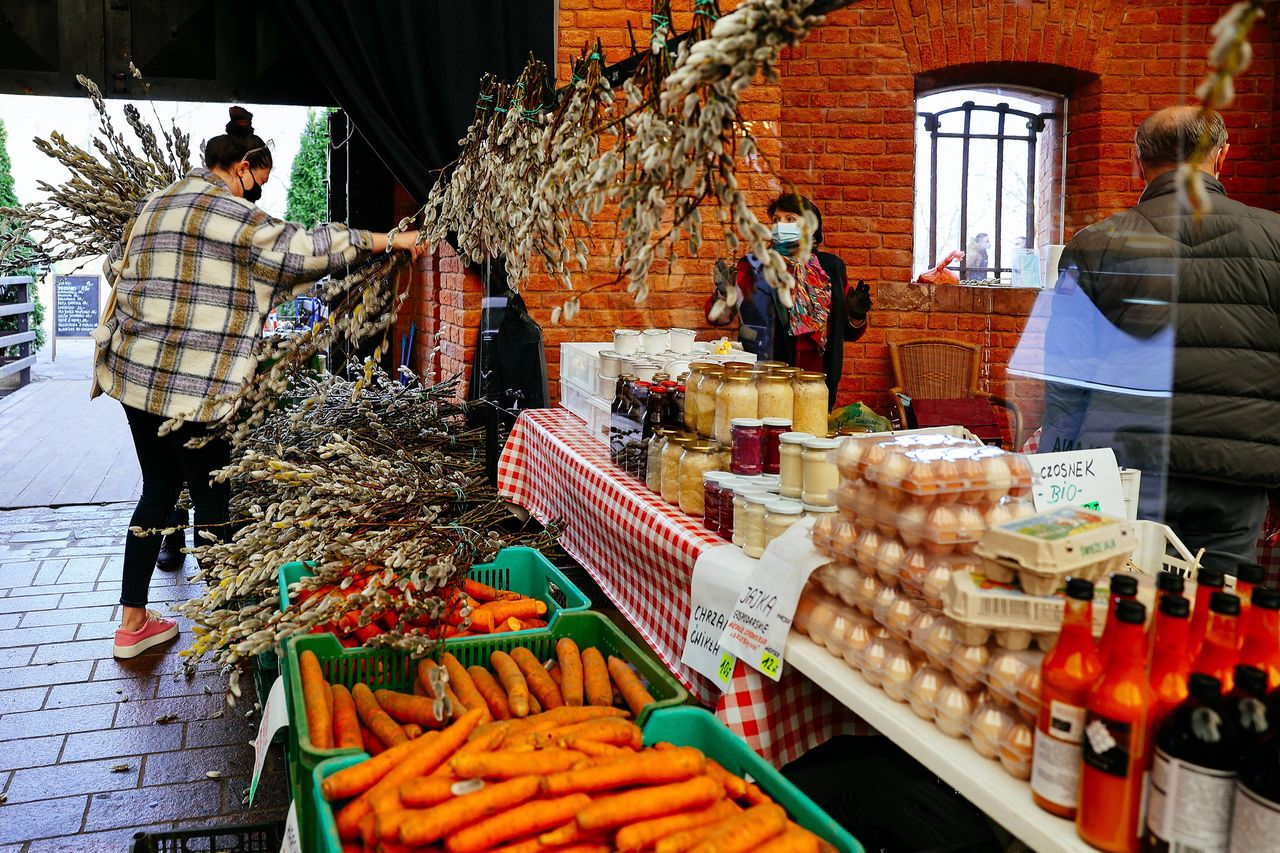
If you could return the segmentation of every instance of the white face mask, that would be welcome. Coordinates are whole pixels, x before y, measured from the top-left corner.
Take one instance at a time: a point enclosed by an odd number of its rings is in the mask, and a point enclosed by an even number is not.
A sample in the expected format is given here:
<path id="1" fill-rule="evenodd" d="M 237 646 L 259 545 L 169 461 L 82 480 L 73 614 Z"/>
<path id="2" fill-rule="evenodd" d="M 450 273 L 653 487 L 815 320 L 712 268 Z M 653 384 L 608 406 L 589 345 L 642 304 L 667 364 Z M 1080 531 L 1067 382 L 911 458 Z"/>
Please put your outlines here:
<path id="1" fill-rule="evenodd" d="M 801 238 L 801 224 L 796 222 L 778 222 L 773 225 L 771 233 L 775 248 L 782 246 L 792 246 L 798 244 Z"/>

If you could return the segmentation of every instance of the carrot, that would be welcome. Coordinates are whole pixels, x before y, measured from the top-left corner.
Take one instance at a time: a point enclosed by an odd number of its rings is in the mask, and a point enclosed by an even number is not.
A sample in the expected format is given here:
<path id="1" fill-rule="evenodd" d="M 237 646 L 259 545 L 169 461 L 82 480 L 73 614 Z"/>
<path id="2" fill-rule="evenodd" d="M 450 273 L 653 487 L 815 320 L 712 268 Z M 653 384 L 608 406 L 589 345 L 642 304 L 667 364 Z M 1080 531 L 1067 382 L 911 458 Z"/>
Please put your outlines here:
<path id="1" fill-rule="evenodd" d="M 453 757 L 484 753 L 491 751 L 497 748 L 502 738 L 502 732 L 494 730 L 471 739 L 456 751 Z M 430 774 L 437 777 L 447 777 L 457 781 L 457 777 L 449 763 L 444 763 Z"/>
<path id="2" fill-rule="evenodd" d="M 755 784 L 750 782 L 745 783 L 745 792 L 743 799 L 752 806 L 772 803 L 773 799 Z"/>
<path id="3" fill-rule="evenodd" d="M 338 812 L 337 823 L 340 837 L 349 839 L 352 830 L 372 807 L 373 800 L 386 792 L 397 791 L 406 780 L 429 774 L 446 761 L 466 742 L 467 737 L 480 721 L 480 713 L 470 712 L 441 732 L 432 732 L 404 745 L 409 748 L 398 756 L 395 764 L 372 785 Z M 396 747 L 383 754 L 389 756 Z"/>
<path id="4" fill-rule="evenodd" d="M 680 831 L 705 826 L 711 826 L 741 811 L 740 807 L 728 800 L 722 800 L 706 809 L 650 819 L 631 824 L 619 830 L 615 839 L 615 846 L 621 851 L 630 851 L 650 847 L 659 840 Z"/>
<path id="5" fill-rule="evenodd" d="M 723 788 L 710 777 L 696 776 L 685 781 L 622 793 L 596 800 L 576 815 L 579 828 L 586 832 L 622 826 L 641 820 L 708 806 L 724 796 Z"/>
<path id="6" fill-rule="evenodd" d="M 568 770 L 588 758 L 585 754 L 572 750 L 544 749 L 531 752 L 524 751 L 502 750 L 478 754 L 457 755 L 449 763 L 453 771 L 459 778 L 511 778 L 524 775 L 546 775 Z"/>
<path id="7" fill-rule="evenodd" d="M 608 660 L 608 670 L 624 700 L 633 713 L 638 717 L 644 708 L 655 701 L 653 697 L 643 685 L 626 661 L 612 656 Z"/>
<path id="8" fill-rule="evenodd" d="M 546 848 L 558 850 L 581 839 L 584 834 L 578 825 L 576 819 L 571 819 L 569 822 L 539 836 L 538 841 Z"/>
<path id="9" fill-rule="evenodd" d="M 553 773 L 544 777 L 541 782 L 544 793 L 554 795 L 582 792 L 591 792 L 643 785 L 651 785 L 683 781 L 702 773 L 706 760 L 699 750 L 690 748 L 667 752 L 648 751 L 607 764 Z"/>
<path id="10" fill-rule="evenodd" d="M 722 827 L 736 818 L 731 818 L 707 825 L 700 825 L 676 832 L 659 840 L 654 847 L 654 853 L 686 853 L 718 831 Z"/>
<path id="11" fill-rule="evenodd" d="M 482 602 L 490 602 L 495 601 L 498 597 L 498 591 L 492 586 L 491 586 L 469 578 L 464 581 L 463 587 L 463 591 L 472 598 Z"/>
<path id="12" fill-rule="evenodd" d="M 510 617 L 503 622 L 493 627 L 492 633 L 498 633 L 520 631 L 525 629 L 524 623 L 520 620 L 514 617 Z"/>
<path id="13" fill-rule="evenodd" d="M 330 802 L 357 796 L 372 787 L 394 768 L 397 764 L 416 744 L 405 742 L 387 749 L 378 756 L 338 771 L 323 781 L 322 790 L 325 799 Z"/>
<path id="14" fill-rule="evenodd" d="M 556 799 L 531 802 L 521 805 L 459 831 L 446 841 L 445 846 L 448 853 L 478 853 L 496 844 L 556 826 L 572 819 L 577 812 L 589 804 L 590 800 L 586 795 L 576 794 Z"/>
<path id="15" fill-rule="evenodd" d="M 583 663 L 577 644 L 570 637 L 563 637 L 556 642 L 556 651 L 561 677 L 560 688 L 566 706 L 579 706 L 583 704 Z"/>
<path id="16" fill-rule="evenodd" d="M 393 746 L 407 741 L 404 733 L 390 716 L 382 709 L 370 688 L 365 683 L 358 683 L 352 687 L 352 694 L 360 720 L 387 746 Z"/>
<path id="17" fill-rule="evenodd" d="M 547 621 L 543 619 L 525 619 L 521 621 L 522 628 L 527 630 L 530 629 L 546 628 L 548 625 Z"/>
<path id="18" fill-rule="evenodd" d="M 555 744 L 568 748 L 575 748 L 572 744 L 589 741 L 623 747 L 629 746 L 634 749 L 640 749 L 643 741 L 643 732 L 633 723 L 623 720 L 608 719 L 583 723 L 551 732 L 548 736 Z"/>
<path id="19" fill-rule="evenodd" d="M 345 685 L 335 684 L 331 686 L 333 702 L 334 747 L 342 749 L 350 748 L 357 749 L 363 748 L 358 717 L 354 703 L 349 690 Z"/>
<path id="20" fill-rule="evenodd" d="M 613 706 L 613 695 L 607 668 L 603 657 L 596 648 L 588 648 L 581 651 L 581 660 L 584 680 L 585 700 L 589 705 L 600 706 Z"/>
<path id="21" fill-rule="evenodd" d="M 523 619 L 539 618 L 547 613 L 547 607 L 545 603 L 536 599 L 518 599 L 520 600 L 500 601 L 485 604 L 472 611 L 472 622 L 482 625 L 495 626 L 510 618 Z"/>
<path id="22" fill-rule="evenodd" d="M 778 835 L 766 842 L 752 849 L 757 853 L 818 853 L 819 847 L 819 840 L 811 833 L 798 827 L 793 827 Z"/>
<path id="23" fill-rule="evenodd" d="M 742 778 L 730 772 L 712 759 L 706 758 L 706 773 L 722 784 L 725 789 L 727 797 L 734 800 L 745 799 L 747 791 L 747 782 Z"/>
<path id="24" fill-rule="evenodd" d="M 375 756 L 383 752 L 387 749 L 386 745 L 372 732 L 367 727 L 362 724 L 358 724 L 362 746 L 365 752 L 369 752 L 370 756 Z"/>
<path id="25" fill-rule="evenodd" d="M 486 706 L 486 702 L 477 689 L 475 684 L 467 670 L 457 659 L 453 654 L 446 652 L 442 657 L 442 662 L 447 672 L 449 683 L 457 697 L 468 710 L 480 706 Z"/>
<path id="26" fill-rule="evenodd" d="M 316 654 L 308 650 L 301 653 L 299 665 L 303 692 L 305 713 L 310 741 L 316 749 L 332 749 L 334 745 L 334 738 L 332 712 L 332 693 L 325 679 Z"/>
<path id="27" fill-rule="evenodd" d="M 511 715 L 518 718 L 527 717 L 530 709 L 528 684 L 516 663 L 506 652 L 494 651 L 490 658 L 491 666 L 506 693 Z"/>
<path id="28" fill-rule="evenodd" d="M 524 676 L 531 692 L 545 710 L 550 710 L 563 706 L 565 703 L 559 689 L 543 665 L 527 647 L 516 647 L 510 654 Z"/>
<path id="29" fill-rule="evenodd" d="M 783 833 L 787 823 L 786 811 L 776 804 L 762 804 L 749 809 L 742 815 L 723 822 L 717 831 L 692 849 L 692 853 L 745 853 Z"/>
<path id="30" fill-rule="evenodd" d="M 411 740 L 423 735 L 423 727 L 415 723 L 402 723 L 400 726 L 406 737 Z"/>
<path id="31" fill-rule="evenodd" d="M 452 789 L 456 782 L 454 778 L 435 776 L 413 778 L 400 786 L 399 795 L 402 803 L 409 808 L 425 808 L 433 806 L 450 799 L 454 796 Z"/>
<path id="32" fill-rule="evenodd" d="M 373 694 L 380 707 L 394 720 L 402 724 L 416 724 L 423 728 L 437 729 L 444 727 L 445 721 L 437 718 L 433 706 L 435 700 L 425 697 L 417 697 L 380 688 Z"/>
<path id="33" fill-rule="evenodd" d="M 431 698 L 431 694 L 427 688 L 423 683 L 420 677 L 415 677 L 412 686 L 413 695 Z"/>
<path id="34" fill-rule="evenodd" d="M 494 720 L 508 720 L 512 716 L 505 691 L 489 671 L 479 666 L 471 666 L 466 669 L 478 691 Z"/>
<path id="35" fill-rule="evenodd" d="M 401 826 L 401 842 L 411 845 L 422 845 L 433 842 L 477 821 L 522 803 L 534 797 L 538 790 L 538 777 L 526 776 L 487 786 L 481 791 L 462 797 L 458 797 L 407 818 Z"/>
<path id="36" fill-rule="evenodd" d="M 594 741 L 582 740 L 571 740 L 574 751 L 579 751 L 592 758 L 621 758 L 634 754 L 634 750 Z"/>

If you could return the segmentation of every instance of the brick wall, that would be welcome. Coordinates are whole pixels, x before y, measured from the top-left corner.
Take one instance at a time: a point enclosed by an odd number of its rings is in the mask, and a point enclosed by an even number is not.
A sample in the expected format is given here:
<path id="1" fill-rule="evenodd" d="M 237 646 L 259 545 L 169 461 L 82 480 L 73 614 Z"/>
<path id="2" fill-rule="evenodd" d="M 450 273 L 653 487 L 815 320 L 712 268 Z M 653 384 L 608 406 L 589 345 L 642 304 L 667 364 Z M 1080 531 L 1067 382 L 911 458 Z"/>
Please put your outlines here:
<path id="1" fill-rule="evenodd" d="M 938 86 L 995 83 L 1030 85 L 1069 96 L 1065 183 L 1066 234 L 1132 204 L 1142 189 L 1129 158 L 1137 122 L 1155 109 L 1188 99 L 1205 72 L 1209 28 L 1231 0 L 1200 0 L 1182 5 L 1156 0 L 865 0 L 834 14 L 804 42 L 783 55 L 781 84 L 753 87 L 743 111 L 761 138 L 765 157 L 756 170 L 740 163 L 740 175 L 760 209 L 787 177 L 821 206 L 828 249 L 846 260 L 850 277 L 872 283 L 877 305 L 868 335 L 847 349 L 841 400 L 862 399 L 885 410 L 889 382 L 888 341 L 937 331 L 987 346 L 990 390 L 1026 398 L 1029 390 L 1005 388 L 1002 363 L 1022 329 L 1035 294 L 1016 290 L 957 296 L 958 290 L 907 287 L 912 277 L 912 240 L 915 94 Z M 582 314 L 569 326 L 551 327 L 550 313 L 567 295 L 537 270 L 522 291 L 545 332 L 551 378 L 558 377 L 558 343 L 567 340 L 603 340 L 615 326 L 682 326 L 704 329 L 701 315 L 719 242 L 709 229 L 701 258 L 679 258 L 655 265 L 648 304 L 636 307 L 619 284 L 584 295 Z M 1230 194 L 1250 204 L 1280 208 L 1280 124 L 1280 65 L 1274 57 L 1280 29 L 1274 16 L 1255 31 L 1255 63 L 1237 85 L 1237 103 L 1226 115 L 1232 139 L 1231 160 L 1223 177 Z M 602 38 L 609 62 L 626 55 L 628 21 L 639 37 L 648 32 L 649 0 L 561 0 L 558 80 L 568 80 L 567 60 L 589 39 Z M 479 283 L 468 284 L 454 258 L 443 257 L 423 282 L 440 293 L 439 321 L 447 343 L 440 365 L 461 364 L 474 332 Z M 580 291 L 603 287 L 616 278 L 609 230 L 603 227 Z M 676 27 L 688 26 L 690 3 L 676 1 Z"/>

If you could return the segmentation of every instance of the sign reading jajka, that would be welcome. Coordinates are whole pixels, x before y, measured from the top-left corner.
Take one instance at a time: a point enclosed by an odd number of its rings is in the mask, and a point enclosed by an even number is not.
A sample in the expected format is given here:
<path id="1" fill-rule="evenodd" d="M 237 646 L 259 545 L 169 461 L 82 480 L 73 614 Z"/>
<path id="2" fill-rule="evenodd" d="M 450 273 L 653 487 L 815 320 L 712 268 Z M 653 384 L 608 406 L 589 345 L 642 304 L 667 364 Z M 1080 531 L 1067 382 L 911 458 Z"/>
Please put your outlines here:
<path id="1" fill-rule="evenodd" d="M 99 324 L 99 293 L 100 277 L 95 275 L 86 276 L 57 276 L 55 280 L 55 335 L 63 337 L 87 337 Z"/>

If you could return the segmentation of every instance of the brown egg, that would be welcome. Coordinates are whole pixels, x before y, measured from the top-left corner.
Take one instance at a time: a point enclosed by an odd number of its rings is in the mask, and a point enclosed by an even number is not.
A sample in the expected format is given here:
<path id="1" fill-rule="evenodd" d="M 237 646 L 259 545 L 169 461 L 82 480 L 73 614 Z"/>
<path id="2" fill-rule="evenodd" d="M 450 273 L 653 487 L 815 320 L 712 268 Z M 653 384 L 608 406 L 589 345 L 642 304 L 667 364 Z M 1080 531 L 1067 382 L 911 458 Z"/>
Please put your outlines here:
<path id="1" fill-rule="evenodd" d="M 864 575 L 859 573 L 852 586 L 851 601 L 862 613 L 870 615 L 877 597 L 883 586 L 874 575 Z"/>
<path id="2" fill-rule="evenodd" d="M 1019 721 L 1012 724 L 1001 733 L 998 753 L 1001 764 L 1008 773 L 1018 779 L 1025 780 L 1030 779 L 1033 744 L 1033 733 L 1031 727 L 1025 723 Z"/>
<path id="3" fill-rule="evenodd" d="M 940 618 L 924 633 L 921 645 L 922 649 L 933 661 L 941 666 L 946 666 L 957 643 L 954 627 L 949 619 Z"/>
<path id="4" fill-rule="evenodd" d="M 960 502 L 972 505 L 981 503 L 988 499 L 988 494 L 986 488 L 986 478 L 984 473 L 982 461 L 971 454 L 966 454 L 963 458 L 959 459 L 956 464 L 965 487 L 960 496 Z"/>
<path id="5" fill-rule="evenodd" d="M 979 540 L 986 529 L 986 523 L 982 515 L 976 507 L 968 505 L 961 505 L 956 508 L 956 515 L 958 531 L 958 537 L 973 541 Z"/>
<path id="6" fill-rule="evenodd" d="M 882 537 L 873 530 L 864 530 L 860 535 L 855 546 L 855 558 L 858 566 L 865 574 L 875 574 L 875 556 L 882 542 Z"/>
<path id="7" fill-rule="evenodd" d="M 844 638 L 844 645 L 843 658 L 851 667 L 860 668 L 861 655 L 866 648 L 875 638 L 875 624 L 865 617 L 859 614 L 861 618 L 856 621 L 851 621 L 849 629 Z"/>
<path id="8" fill-rule="evenodd" d="M 926 574 L 923 581 L 923 591 L 926 602 L 936 608 L 942 608 L 944 603 L 944 594 L 949 584 L 953 572 L 950 564 L 945 560 L 936 560 Z"/>
<path id="9" fill-rule="evenodd" d="M 959 685 L 965 689 L 975 689 L 980 683 L 980 679 L 990 660 L 991 654 L 987 646 L 973 646 L 959 645 L 952 652 L 949 662 L 949 669 Z"/>
<path id="10" fill-rule="evenodd" d="M 950 678 L 946 673 L 929 666 L 921 666 L 916 672 L 910 683 L 907 693 L 907 699 L 914 713 L 921 718 L 932 721 L 936 714 L 936 704 L 939 692 L 947 685 L 952 683 Z"/>
<path id="11" fill-rule="evenodd" d="M 1013 515 L 1006 501 L 1000 501 L 991 505 L 986 511 L 984 515 L 984 520 L 988 528 L 993 528 L 1009 521 L 1013 520 Z"/>
<path id="12" fill-rule="evenodd" d="M 924 528 L 924 539 L 923 546 L 928 553 L 940 556 L 945 555 L 954 550 L 959 528 L 959 522 L 955 510 L 949 507 L 940 506 L 932 509 L 928 514 Z"/>
<path id="13" fill-rule="evenodd" d="M 957 464 L 946 457 L 933 464 L 935 502 L 944 505 L 954 505 L 960 500 L 963 481 L 960 470 Z"/>
<path id="14" fill-rule="evenodd" d="M 867 682 L 876 687 L 881 687 L 881 669 L 891 653 L 892 642 L 884 639 L 873 639 L 863 650 L 858 659 L 858 664 L 860 671 Z"/>
<path id="15" fill-rule="evenodd" d="M 912 503 L 907 503 L 900 507 L 897 514 L 897 526 L 900 539 L 909 547 L 918 547 L 923 540 L 924 527 L 928 512 L 927 507 Z"/>
<path id="16" fill-rule="evenodd" d="M 865 487 L 862 480 L 843 480 L 836 490 L 835 495 L 835 502 L 840 514 L 850 519 L 856 518 L 857 512 L 857 502 L 860 489 Z"/>
<path id="17" fill-rule="evenodd" d="M 1020 706 L 1026 710 L 1034 713 L 1038 710 L 1040 703 L 1041 679 L 1041 666 L 1030 666 L 1019 679 L 1016 690 L 1017 699 Z"/>
<path id="18" fill-rule="evenodd" d="M 844 563 L 838 563 L 833 570 L 835 595 L 846 605 L 857 605 L 857 587 L 864 577 L 862 573 L 852 566 Z"/>
<path id="19" fill-rule="evenodd" d="M 893 605 L 898 600 L 899 596 L 895 588 L 882 584 L 873 603 L 873 616 L 879 624 L 885 625 L 888 611 Z"/>
<path id="20" fill-rule="evenodd" d="M 836 463 L 842 475 L 847 478 L 853 478 L 859 476 L 859 466 L 866 452 L 868 444 L 866 440 L 848 439 L 842 442 L 836 453 Z"/>
<path id="21" fill-rule="evenodd" d="M 837 514 L 829 513 L 820 516 L 815 520 L 812 531 L 812 540 L 816 550 L 826 556 L 833 556 L 832 543 L 836 528 L 843 519 Z"/>
<path id="22" fill-rule="evenodd" d="M 848 606 L 841 605 L 836 608 L 836 617 L 831 626 L 826 639 L 825 646 L 828 652 L 837 657 L 843 657 L 846 649 L 847 636 L 850 631 L 855 620 L 860 621 L 866 619 Z"/>
<path id="23" fill-rule="evenodd" d="M 995 697 L 1008 703 L 1016 699 L 1019 680 L 1030 665 L 1018 654 L 1001 649 L 994 655 L 988 665 L 986 673 L 986 681 Z"/>
<path id="24" fill-rule="evenodd" d="M 885 613 L 883 623 L 891 632 L 900 637 L 909 638 L 911 627 L 915 619 L 920 612 L 920 608 L 908 597 L 899 595 Z"/>
<path id="25" fill-rule="evenodd" d="M 906 702 L 911 681 L 915 674 L 917 666 L 908 653 L 906 647 L 896 643 L 896 648 L 892 649 L 881 668 L 881 687 L 892 700 L 899 702 Z"/>
<path id="26" fill-rule="evenodd" d="M 822 600 L 820 594 L 812 592 L 808 587 L 800 596 L 792 622 L 794 628 L 801 633 L 807 635 L 809 631 L 809 620 L 814 609 Z"/>
<path id="27" fill-rule="evenodd" d="M 838 617 L 837 604 L 828 599 L 824 600 L 816 604 L 810 613 L 808 621 L 809 635 L 814 643 L 825 648 L 826 644 Z"/>
<path id="28" fill-rule="evenodd" d="M 900 542 L 895 539 L 884 539 L 876 552 L 874 563 L 877 576 L 885 585 L 896 586 L 905 550 Z"/>
<path id="29" fill-rule="evenodd" d="M 828 595 L 834 596 L 837 592 L 835 582 L 837 565 L 833 563 L 829 563 L 820 567 L 811 574 L 810 579 L 810 583 L 816 586 Z"/>
<path id="30" fill-rule="evenodd" d="M 902 587 L 909 590 L 922 597 L 924 578 L 933 559 L 919 549 L 913 548 L 904 553 L 899 572 L 899 582 Z"/>
<path id="31" fill-rule="evenodd" d="M 1006 454 L 987 456 L 982 462 L 983 474 L 986 481 L 986 500 L 990 502 L 997 502 L 1007 495 L 1012 487 L 1013 483 Z"/>
<path id="32" fill-rule="evenodd" d="M 859 475 L 865 478 L 870 471 L 877 467 L 890 452 L 887 443 L 878 443 L 866 448 L 861 458 L 856 465 L 856 469 Z"/>
<path id="33" fill-rule="evenodd" d="M 831 547 L 833 552 L 837 555 L 845 557 L 851 560 L 854 559 L 856 539 L 860 531 L 852 522 L 847 519 L 841 518 L 833 534 Z"/>
<path id="34" fill-rule="evenodd" d="M 875 512 L 876 501 L 881 494 L 879 490 L 864 484 L 857 492 L 852 503 L 852 508 L 857 526 L 861 529 L 866 530 L 874 528 L 876 523 Z"/>
<path id="35" fill-rule="evenodd" d="M 1009 494 L 1016 497 L 1030 495 L 1034 479 L 1033 470 L 1027 458 L 1020 454 L 1007 454 L 1005 458 L 1010 472 L 1012 482 L 1009 490 Z"/>
<path id="36" fill-rule="evenodd" d="M 960 738 L 967 735 L 976 702 L 974 693 L 962 689 L 956 684 L 950 683 L 939 686 L 934 705 L 934 722 L 943 733 L 951 737 Z"/>
<path id="37" fill-rule="evenodd" d="M 913 646 L 923 652 L 924 651 L 923 638 L 936 622 L 942 617 L 926 609 L 917 609 L 917 613 L 908 629 L 908 638 Z"/>
<path id="38" fill-rule="evenodd" d="M 988 701 L 983 701 L 974 712 L 970 722 L 970 739 L 976 749 L 983 757 L 994 759 L 998 757 L 1002 734 L 1005 728 L 1015 723 L 1014 718 L 1001 708 Z"/>

